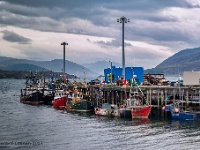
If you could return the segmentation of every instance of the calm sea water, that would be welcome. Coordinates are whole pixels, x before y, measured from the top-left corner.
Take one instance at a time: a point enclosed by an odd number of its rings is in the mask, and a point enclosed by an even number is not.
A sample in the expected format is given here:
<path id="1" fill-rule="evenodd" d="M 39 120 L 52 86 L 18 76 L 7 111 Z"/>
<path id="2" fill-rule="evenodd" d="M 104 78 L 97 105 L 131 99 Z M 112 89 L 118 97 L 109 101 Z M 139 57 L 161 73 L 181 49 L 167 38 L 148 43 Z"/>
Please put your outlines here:
<path id="1" fill-rule="evenodd" d="M 128 120 L 117 118 L 98 117 L 93 115 L 67 113 L 63 111 L 56 110 L 50 106 L 34 106 L 22 104 L 19 101 L 20 90 L 24 85 L 24 80 L 0 80 L 0 150 L 6 149 L 28 150 L 26 149 L 35 150 L 103 150 L 153 150 L 157 149 L 168 150 L 200 150 L 200 122 L 192 121 L 179 121 L 163 120 L 159 119 L 155 120 Z"/>

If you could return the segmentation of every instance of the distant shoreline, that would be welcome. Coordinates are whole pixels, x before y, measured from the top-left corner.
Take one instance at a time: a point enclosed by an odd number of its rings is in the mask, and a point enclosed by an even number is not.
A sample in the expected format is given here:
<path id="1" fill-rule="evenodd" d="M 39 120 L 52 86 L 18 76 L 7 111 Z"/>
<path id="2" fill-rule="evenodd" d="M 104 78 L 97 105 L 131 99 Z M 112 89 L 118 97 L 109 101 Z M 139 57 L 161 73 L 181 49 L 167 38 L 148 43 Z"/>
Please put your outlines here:
<path id="1" fill-rule="evenodd" d="M 26 79 L 26 78 L 30 73 L 30 71 L 12 71 L 0 70 L 0 79 Z M 51 76 L 50 72 L 39 72 L 37 73 L 41 76 L 44 74 L 46 78 L 51 78 Z M 60 77 L 61 73 L 62 74 L 64 73 L 57 72 L 53 72 L 53 76 L 56 77 Z M 70 75 L 66 74 L 67 79 L 68 78 L 72 77 L 72 75 Z"/>
<path id="2" fill-rule="evenodd" d="M 10 71 L 0 70 L 0 79 L 26 79 L 26 77 L 28 73 L 27 71 Z"/>

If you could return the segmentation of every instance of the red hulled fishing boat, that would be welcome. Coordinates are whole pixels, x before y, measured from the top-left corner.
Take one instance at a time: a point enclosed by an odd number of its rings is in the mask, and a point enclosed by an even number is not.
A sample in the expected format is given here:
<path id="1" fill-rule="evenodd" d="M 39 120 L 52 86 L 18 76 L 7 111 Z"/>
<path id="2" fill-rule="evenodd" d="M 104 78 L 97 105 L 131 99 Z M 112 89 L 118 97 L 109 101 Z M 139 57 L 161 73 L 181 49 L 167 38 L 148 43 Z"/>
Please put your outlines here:
<path id="1" fill-rule="evenodd" d="M 131 111 L 132 117 L 133 118 L 148 118 L 149 115 L 151 111 L 152 107 L 151 105 L 140 105 L 136 106 L 133 106 Z"/>
<path id="2" fill-rule="evenodd" d="M 68 95 L 66 92 L 67 91 L 62 90 L 58 90 L 55 92 L 55 96 L 53 100 L 52 99 L 52 104 L 54 108 L 59 109 L 65 109 Z"/>

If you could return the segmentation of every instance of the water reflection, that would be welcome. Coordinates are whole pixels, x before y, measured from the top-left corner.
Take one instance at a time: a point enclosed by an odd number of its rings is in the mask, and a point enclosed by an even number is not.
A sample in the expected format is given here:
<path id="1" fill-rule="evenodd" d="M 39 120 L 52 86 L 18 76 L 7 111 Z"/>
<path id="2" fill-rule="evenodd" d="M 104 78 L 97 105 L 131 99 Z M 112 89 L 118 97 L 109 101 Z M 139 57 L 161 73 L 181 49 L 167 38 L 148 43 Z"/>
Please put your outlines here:
<path id="1" fill-rule="evenodd" d="M 178 129 L 188 129 L 189 128 L 190 129 L 195 128 L 199 128 L 200 126 L 200 122 L 199 121 L 189 120 L 173 120 L 171 121 L 172 127 L 174 127 Z"/>
<path id="2" fill-rule="evenodd" d="M 150 119 L 144 118 L 141 119 L 139 118 L 136 119 L 135 117 L 133 120 L 132 118 L 132 125 L 136 126 L 140 125 L 149 124 L 151 123 Z"/>
<path id="3" fill-rule="evenodd" d="M 0 98 L 1 103 L 0 108 L 0 135 L 2 139 L 1 142 L 16 142 L 20 141 L 25 142 L 40 141 L 44 144 L 36 147 L 31 147 L 23 146 L 25 147 L 14 146 L 6 147 L 12 149 L 20 149 L 24 150 L 29 149 L 41 149 L 45 150 L 54 149 L 79 149 L 90 150 L 113 149 L 117 150 L 126 149 L 134 149 L 141 150 L 146 149 L 151 150 L 160 149 L 164 150 L 175 149 L 187 149 L 198 150 L 200 146 L 200 121 L 167 120 L 156 117 L 148 119 L 128 119 L 113 117 L 94 116 L 94 114 L 82 113 L 69 113 L 64 110 L 57 110 L 50 106 L 34 106 L 21 104 L 19 101 L 19 96 L 20 88 L 23 84 L 23 82 L 18 80 L 8 80 L 4 82 L 4 80 L 0 80 L 1 85 L 0 90 L 1 97 Z M 2 149 L 1 145 L 0 149 Z"/>

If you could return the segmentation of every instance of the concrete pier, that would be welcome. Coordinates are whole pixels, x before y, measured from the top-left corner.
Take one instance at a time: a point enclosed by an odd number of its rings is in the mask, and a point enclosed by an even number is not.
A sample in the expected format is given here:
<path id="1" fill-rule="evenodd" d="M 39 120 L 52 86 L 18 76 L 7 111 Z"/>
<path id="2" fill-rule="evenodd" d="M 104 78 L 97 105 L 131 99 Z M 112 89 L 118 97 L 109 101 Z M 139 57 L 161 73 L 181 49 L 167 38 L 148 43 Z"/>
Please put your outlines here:
<path id="1" fill-rule="evenodd" d="M 144 94 L 145 99 L 146 97 L 146 102 L 154 107 L 160 108 L 161 107 L 165 105 L 166 105 L 164 99 L 170 96 L 171 101 L 172 100 L 179 99 L 191 100 L 190 99 L 200 100 L 200 87 L 182 86 L 182 87 L 162 86 L 140 86 L 140 88 Z M 97 99 L 103 103 L 108 102 L 112 104 L 123 104 L 123 100 L 129 98 L 130 93 L 133 92 L 139 91 L 137 86 L 133 86 L 135 87 L 125 86 L 104 85 L 89 85 L 87 86 L 81 86 L 77 87 L 78 91 L 85 97 L 89 98 L 90 100 L 95 102 Z"/>
<path id="2" fill-rule="evenodd" d="M 153 106 L 153 108 L 161 109 L 162 107 L 166 105 L 165 99 L 169 96 L 171 100 L 177 100 L 175 99 L 183 100 L 181 99 L 190 100 L 199 100 L 200 102 L 200 87 L 182 86 L 176 86 L 178 87 L 172 86 L 140 86 L 140 88 L 143 93 L 147 103 Z M 78 86 L 77 88 L 80 94 L 85 98 L 93 102 L 95 106 L 102 105 L 100 104 L 107 103 L 116 104 L 121 105 L 125 99 L 129 98 L 130 93 L 132 92 L 139 91 L 137 86 L 133 86 L 133 87 L 129 86 L 125 86 L 107 85 L 88 85 L 86 86 Z"/>

